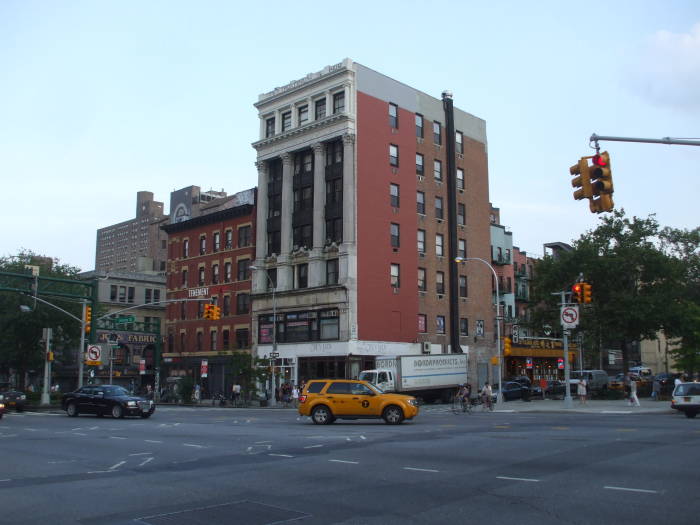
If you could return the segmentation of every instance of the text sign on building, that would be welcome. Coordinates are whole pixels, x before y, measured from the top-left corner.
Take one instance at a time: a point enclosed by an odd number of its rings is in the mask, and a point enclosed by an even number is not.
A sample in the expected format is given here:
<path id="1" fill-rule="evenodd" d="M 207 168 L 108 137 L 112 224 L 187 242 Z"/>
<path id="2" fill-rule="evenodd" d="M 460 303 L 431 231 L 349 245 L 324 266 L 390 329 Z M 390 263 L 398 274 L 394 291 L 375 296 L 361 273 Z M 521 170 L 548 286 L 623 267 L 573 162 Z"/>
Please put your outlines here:
<path id="1" fill-rule="evenodd" d="M 139 371 L 140 375 L 145 375 L 146 371 L 146 363 L 145 359 L 140 359 L 139 364 Z"/>
<path id="2" fill-rule="evenodd" d="M 531 357 L 527 357 L 526 360 L 526 368 L 528 369 L 532 369 L 533 367 L 533 361 Z"/>
<path id="3" fill-rule="evenodd" d="M 204 378 L 208 377 L 208 360 L 203 359 L 201 363 L 200 374 L 202 378 Z"/>
<path id="4" fill-rule="evenodd" d="M 209 288 L 207 287 L 201 287 L 197 288 L 193 288 L 189 290 L 188 291 L 188 295 L 190 298 L 194 298 L 202 296 L 208 296 L 209 294 Z"/>

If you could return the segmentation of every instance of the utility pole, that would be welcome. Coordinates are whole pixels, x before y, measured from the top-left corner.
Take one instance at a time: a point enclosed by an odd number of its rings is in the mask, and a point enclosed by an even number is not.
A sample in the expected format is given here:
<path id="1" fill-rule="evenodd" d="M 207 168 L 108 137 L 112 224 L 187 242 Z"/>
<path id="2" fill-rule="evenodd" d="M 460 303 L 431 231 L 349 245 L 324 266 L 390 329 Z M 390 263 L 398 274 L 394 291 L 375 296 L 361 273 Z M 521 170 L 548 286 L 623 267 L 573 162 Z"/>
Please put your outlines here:
<path id="1" fill-rule="evenodd" d="M 44 378 L 40 406 L 50 406 L 50 390 L 51 368 L 51 363 L 50 356 L 52 341 L 52 328 L 43 328 L 43 337 L 45 345 L 44 366 Z"/>

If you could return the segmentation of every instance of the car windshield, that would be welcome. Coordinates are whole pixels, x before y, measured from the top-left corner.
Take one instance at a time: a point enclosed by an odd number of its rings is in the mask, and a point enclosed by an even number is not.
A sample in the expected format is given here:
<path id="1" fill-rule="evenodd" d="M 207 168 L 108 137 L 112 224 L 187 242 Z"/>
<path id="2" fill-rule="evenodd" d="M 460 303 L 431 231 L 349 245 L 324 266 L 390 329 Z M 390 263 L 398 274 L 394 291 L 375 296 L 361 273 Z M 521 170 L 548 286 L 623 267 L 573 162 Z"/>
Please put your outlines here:
<path id="1" fill-rule="evenodd" d="M 122 387 L 116 386 L 107 386 L 103 387 L 105 394 L 105 395 L 112 396 L 125 396 L 129 395 L 128 391 Z"/>
<path id="2" fill-rule="evenodd" d="M 371 388 L 377 392 L 377 393 L 382 394 L 384 393 L 384 391 L 374 384 L 370 382 L 368 382 L 370 387 Z"/>
<path id="3" fill-rule="evenodd" d="M 700 383 L 684 383 L 677 386 L 674 392 L 674 395 L 679 396 L 700 396 Z"/>
<path id="4" fill-rule="evenodd" d="M 374 372 L 365 371 L 360 373 L 359 379 L 370 383 L 376 383 L 377 378 L 377 374 L 378 373 Z"/>

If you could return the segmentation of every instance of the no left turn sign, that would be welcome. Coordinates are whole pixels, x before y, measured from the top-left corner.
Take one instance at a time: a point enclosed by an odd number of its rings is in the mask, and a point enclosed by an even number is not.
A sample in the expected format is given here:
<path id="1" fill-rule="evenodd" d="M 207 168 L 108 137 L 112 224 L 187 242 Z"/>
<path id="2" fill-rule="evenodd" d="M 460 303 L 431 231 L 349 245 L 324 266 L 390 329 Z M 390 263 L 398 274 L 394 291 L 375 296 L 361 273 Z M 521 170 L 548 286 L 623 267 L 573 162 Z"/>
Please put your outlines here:
<path id="1" fill-rule="evenodd" d="M 97 345 L 88 345 L 86 355 L 86 364 L 92 366 L 101 365 L 101 347 Z"/>

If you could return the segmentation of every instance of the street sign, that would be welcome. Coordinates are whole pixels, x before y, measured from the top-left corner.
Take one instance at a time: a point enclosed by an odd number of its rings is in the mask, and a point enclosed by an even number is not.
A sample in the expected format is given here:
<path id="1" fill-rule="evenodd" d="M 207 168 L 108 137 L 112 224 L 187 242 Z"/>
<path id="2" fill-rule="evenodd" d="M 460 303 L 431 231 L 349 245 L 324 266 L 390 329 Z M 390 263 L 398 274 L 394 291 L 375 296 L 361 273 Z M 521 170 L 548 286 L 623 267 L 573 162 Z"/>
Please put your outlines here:
<path id="1" fill-rule="evenodd" d="M 278 358 L 280 354 L 278 353 L 280 352 L 271 352 L 269 355 L 271 359 Z"/>
<path id="2" fill-rule="evenodd" d="M 145 375 L 146 371 L 146 363 L 145 359 L 140 359 L 139 364 L 139 371 L 140 375 Z"/>
<path id="3" fill-rule="evenodd" d="M 86 355 L 86 359 L 85 363 L 90 366 L 96 366 L 101 365 L 101 354 L 102 350 L 99 345 L 88 345 Z"/>
<path id="4" fill-rule="evenodd" d="M 202 378 L 204 378 L 208 377 L 208 360 L 203 359 L 201 363 L 200 374 Z"/>
<path id="5" fill-rule="evenodd" d="M 512 334 L 511 339 L 512 337 L 512 342 L 517 344 L 519 341 L 519 326 L 517 325 L 513 325 L 512 328 Z"/>
<path id="6" fill-rule="evenodd" d="M 135 322 L 135 316 L 120 316 L 120 317 L 116 319 L 116 323 L 120 324 L 131 323 Z"/>
<path id="7" fill-rule="evenodd" d="M 568 306 L 562 306 L 560 312 L 560 316 L 562 327 L 566 329 L 576 328 L 579 323 L 579 307 L 576 305 L 572 305 Z"/>

